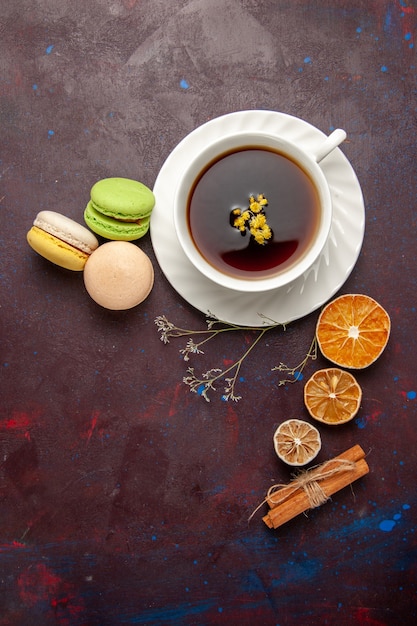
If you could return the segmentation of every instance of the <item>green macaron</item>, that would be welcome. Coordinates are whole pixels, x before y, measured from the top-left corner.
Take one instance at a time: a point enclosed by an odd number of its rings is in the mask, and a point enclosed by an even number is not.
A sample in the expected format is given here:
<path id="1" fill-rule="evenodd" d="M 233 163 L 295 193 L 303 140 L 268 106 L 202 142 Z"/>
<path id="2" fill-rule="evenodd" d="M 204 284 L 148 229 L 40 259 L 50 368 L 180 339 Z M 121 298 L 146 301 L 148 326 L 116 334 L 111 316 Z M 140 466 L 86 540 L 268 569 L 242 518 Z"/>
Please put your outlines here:
<path id="1" fill-rule="evenodd" d="M 148 232 L 150 223 L 150 216 L 155 203 L 154 195 L 150 189 L 138 181 L 125 178 L 107 178 L 99 181 L 92 186 L 90 194 L 90 200 L 85 210 L 84 215 L 85 222 L 93 232 L 105 238 L 113 240 L 132 241 L 141 238 Z"/>

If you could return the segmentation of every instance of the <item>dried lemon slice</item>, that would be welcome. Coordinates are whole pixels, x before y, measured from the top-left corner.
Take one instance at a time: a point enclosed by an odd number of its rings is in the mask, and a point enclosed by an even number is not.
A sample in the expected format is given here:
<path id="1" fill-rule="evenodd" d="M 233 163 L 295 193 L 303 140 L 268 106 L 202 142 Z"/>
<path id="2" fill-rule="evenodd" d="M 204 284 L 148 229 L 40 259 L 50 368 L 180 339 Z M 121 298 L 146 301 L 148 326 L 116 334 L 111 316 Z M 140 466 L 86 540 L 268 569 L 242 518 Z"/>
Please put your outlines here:
<path id="1" fill-rule="evenodd" d="M 387 344 L 390 332 L 390 319 L 388 313 L 375 300 L 368 296 L 359 294 L 349 294 L 340 296 L 325 306 L 319 317 L 316 329 L 317 342 L 323 355 L 333 363 L 342 367 L 354 369 L 362 369 L 373 363 L 380 355 Z"/>
<path id="2" fill-rule="evenodd" d="M 307 382 L 304 388 L 304 401 L 307 409 L 313 418 L 325 424 L 336 425 L 345 423 L 351 420 L 357 413 L 360 406 L 362 395 L 362 390 L 353 375 L 347 372 L 337 368 L 329 368 L 316 371 Z"/>
<path id="3" fill-rule="evenodd" d="M 321 440 L 319 432 L 315 427 L 304 421 L 296 419 L 291 419 L 282 423 L 277 429 L 274 435 L 274 444 L 275 450 L 279 458 L 289 465 L 296 466 L 301 466 L 306 464 L 313 460 L 317 455 L 321 448 Z"/>

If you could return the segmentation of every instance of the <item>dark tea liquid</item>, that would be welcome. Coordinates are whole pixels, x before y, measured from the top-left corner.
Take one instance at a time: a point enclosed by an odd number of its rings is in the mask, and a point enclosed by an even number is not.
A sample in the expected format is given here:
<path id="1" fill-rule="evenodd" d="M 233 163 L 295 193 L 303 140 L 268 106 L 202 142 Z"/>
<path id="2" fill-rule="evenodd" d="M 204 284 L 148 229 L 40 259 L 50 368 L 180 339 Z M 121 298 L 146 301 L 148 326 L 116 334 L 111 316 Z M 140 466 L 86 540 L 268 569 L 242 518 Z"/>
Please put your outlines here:
<path id="1" fill-rule="evenodd" d="M 297 164 L 289 158 L 273 150 L 250 146 L 223 155 L 209 165 L 198 177 L 189 195 L 187 208 L 189 229 L 195 245 L 205 259 L 213 266 L 224 273 L 240 278 L 263 278 L 274 275 L 296 263 L 308 250 L 316 234 L 320 219 L 318 192 L 308 174 Z M 273 232 L 273 237 L 264 245 L 257 244 L 247 231 L 244 237 L 230 222 L 231 211 L 236 208 L 246 210 L 249 205 L 249 196 L 263 193 L 269 203 L 265 210 L 268 224 Z"/>

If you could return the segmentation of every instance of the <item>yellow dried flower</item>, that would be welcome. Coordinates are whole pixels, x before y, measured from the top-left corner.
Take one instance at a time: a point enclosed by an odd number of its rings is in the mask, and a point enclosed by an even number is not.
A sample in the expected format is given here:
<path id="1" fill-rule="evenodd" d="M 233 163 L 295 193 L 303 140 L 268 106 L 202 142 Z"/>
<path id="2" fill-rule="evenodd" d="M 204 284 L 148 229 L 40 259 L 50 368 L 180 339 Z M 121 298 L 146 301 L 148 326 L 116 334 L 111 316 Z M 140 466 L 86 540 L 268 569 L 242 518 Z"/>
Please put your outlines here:
<path id="1" fill-rule="evenodd" d="M 261 231 L 256 231 L 251 233 L 253 236 L 255 241 L 259 244 L 263 245 L 265 241 Z"/>
<path id="2" fill-rule="evenodd" d="M 252 194 L 249 198 L 249 208 L 243 211 L 239 208 L 232 210 L 232 215 L 236 216 L 233 222 L 233 226 L 239 230 L 243 236 L 248 229 L 255 242 L 262 245 L 266 243 L 272 236 L 272 232 L 268 224 L 264 209 L 269 204 L 263 193 L 259 194 L 256 201 Z"/>
<path id="3" fill-rule="evenodd" d="M 262 209 L 262 208 L 261 204 L 255 201 L 250 204 L 250 211 L 252 211 L 254 213 L 259 213 Z"/>
<path id="4" fill-rule="evenodd" d="M 234 227 L 238 228 L 240 230 L 245 230 L 246 228 L 246 220 L 242 217 L 244 216 L 238 216 L 234 221 Z"/>
<path id="5" fill-rule="evenodd" d="M 262 233 L 265 240 L 269 240 L 272 236 L 272 232 L 269 226 L 267 225 L 265 225 L 262 229 Z"/>
<path id="6" fill-rule="evenodd" d="M 266 223 L 266 218 L 265 214 L 261 213 L 263 214 L 258 214 L 253 217 L 250 221 L 251 232 L 252 230 L 253 229 L 259 229 L 263 227 Z"/>
<path id="7" fill-rule="evenodd" d="M 251 229 L 251 233 L 257 243 L 264 245 L 268 239 L 270 239 L 272 234 L 270 228 L 267 226 L 261 229 Z"/>

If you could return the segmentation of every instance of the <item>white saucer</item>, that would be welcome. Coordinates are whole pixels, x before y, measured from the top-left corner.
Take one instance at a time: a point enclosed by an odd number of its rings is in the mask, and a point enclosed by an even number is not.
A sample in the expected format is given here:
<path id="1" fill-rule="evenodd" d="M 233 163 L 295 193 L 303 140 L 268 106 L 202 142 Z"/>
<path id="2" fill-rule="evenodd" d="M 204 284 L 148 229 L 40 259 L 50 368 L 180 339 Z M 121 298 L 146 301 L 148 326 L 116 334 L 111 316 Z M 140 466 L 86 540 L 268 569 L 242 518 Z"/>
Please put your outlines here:
<path id="1" fill-rule="evenodd" d="M 212 140 L 243 130 L 261 130 L 289 138 L 305 148 L 312 148 L 323 141 L 325 134 L 307 122 L 289 115 L 271 111 L 248 110 L 229 114 L 212 120 L 197 128 L 182 140 L 165 161 L 155 182 L 154 189 L 156 203 L 152 213 L 150 231 L 154 251 L 160 267 L 173 288 L 189 303 L 205 314 L 211 313 L 219 319 L 232 324 L 247 326 L 261 326 L 267 323 L 287 323 L 303 317 L 320 307 L 338 291 L 350 274 L 358 258 L 363 241 L 365 222 L 364 202 L 360 186 L 354 171 L 344 155 L 338 147 L 320 163 L 328 182 L 333 202 L 333 218 L 329 238 L 319 259 L 304 275 L 285 287 L 272 291 L 250 294 L 245 294 L 220 287 L 197 271 L 184 254 L 176 236 L 173 219 L 173 198 L 179 176 L 189 161 L 197 155 L 208 139 Z"/>

